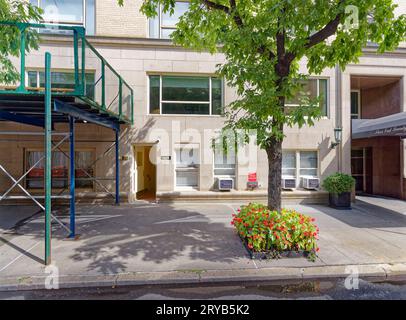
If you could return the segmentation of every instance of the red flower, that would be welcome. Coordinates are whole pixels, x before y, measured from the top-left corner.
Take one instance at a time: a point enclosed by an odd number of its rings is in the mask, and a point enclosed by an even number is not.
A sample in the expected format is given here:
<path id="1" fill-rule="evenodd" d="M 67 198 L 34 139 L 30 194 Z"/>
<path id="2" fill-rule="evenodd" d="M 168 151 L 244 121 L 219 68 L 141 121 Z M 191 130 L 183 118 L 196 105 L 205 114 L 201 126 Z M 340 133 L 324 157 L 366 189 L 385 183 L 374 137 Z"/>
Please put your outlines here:
<path id="1" fill-rule="evenodd" d="M 250 242 L 248 245 L 248 248 L 253 249 L 253 246 Z"/>

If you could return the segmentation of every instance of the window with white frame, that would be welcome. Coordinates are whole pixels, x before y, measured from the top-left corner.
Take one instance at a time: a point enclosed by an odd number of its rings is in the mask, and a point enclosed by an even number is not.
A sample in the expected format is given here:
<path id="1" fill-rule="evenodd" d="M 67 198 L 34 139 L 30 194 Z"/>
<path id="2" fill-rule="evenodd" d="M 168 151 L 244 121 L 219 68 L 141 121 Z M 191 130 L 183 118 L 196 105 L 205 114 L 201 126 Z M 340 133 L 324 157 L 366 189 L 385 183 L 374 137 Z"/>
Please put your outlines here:
<path id="1" fill-rule="evenodd" d="M 198 145 L 184 144 L 186 145 L 179 145 L 175 146 L 175 157 L 176 161 L 175 172 L 175 183 L 176 187 L 185 188 L 197 188 L 199 184 L 199 170 L 200 166 L 199 155 L 199 149 Z"/>
<path id="2" fill-rule="evenodd" d="M 188 10 L 189 6 L 189 2 L 185 1 L 176 1 L 173 14 L 172 15 L 169 11 L 165 13 L 163 12 L 161 3 L 158 6 L 158 10 L 157 15 L 153 18 L 149 20 L 149 38 L 155 38 L 170 39 L 170 36 L 173 31 L 176 30 L 176 25 L 179 21 L 180 17 Z"/>
<path id="3" fill-rule="evenodd" d="M 73 72 L 63 71 L 52 71 L 51 74 L 52 89 L 66 91 L 73 91 L 75 88 L 75 77 Z M 27 87 L 34 89 L 45 89 L 45 75 L 44 71 L 37 71 L 32 70 L 27 72 Z M 94 93 L 95 83 L 95 77 L 94 73 L 87 72 L 85 75 L 85 84 L 86 96 L 91 99 L 94 99 L 95 91 Z"/>
<path id="4" fill-rule="evenodd" d="M 284 150 L 282 154 L 282 176 L 290 178 L 295 178 L 297 182 L 297 185 L 299 185 L 301 177 L 309 176 L 316 177 L 318 176 L 318 151 L 288 150 Z"/>
<path id="5" fill-rule="evenodd" d="M 65 25 L 82 26 L 86 28 L 86 34 L 91 35 L 95 35 L 95 0 L 30 0 L 31 4 L 40 7 L 43 11 L 43 18 L 45 23 L 53 23 Z M 51 30 L 47 29 L 46 32 L 56 32 L 58 31 L 53 29 Z"/>
<path id="6" fill-rule="evenodd" d="M 282 158 L 282 175 L 285 176 L 292 177 L 296 177 L 297 173 L 296 174 L 297 169 L 296 162 L 296 151 L 283 151 Z"/>
<path id="7" fill-rule="evenodd" d="M 214 165 L 214 176 L 217 177 L 221 176 L 232 177 L 236 176 L 236 150 L 235 146 L 223 145 L 220 143 L 213 143 Z"/>
<path id="8" fill-rule="evenodd" d="M 361 117 L 361 98 L 360 91 L 358 90 L 352 90 L 351 93 L 351 119 L 360 119 Z"/>
<path id="9" fill-rule="evenodd" d="M 300 170 L 299 172 L 300 176 L 318 176 L 318 156 L 317 151 L 300 151 Z"/>
<path id="10" fill-rule="evenodd" d="M 150 97 L 149 102 L 149 110 L 150 114 L 206 115 L 221 115 L 223 110 L 223 87 L 221 79 L 212 77 L 194 76 L 155 75 L 149 76 L 149 93 Z"/>
<path id="11" fill-rule="evenodd" d="M 323 116 L 328 116 L 329 105 L 328 96 L 328 79 L 318 79 L 312 78 L 308 79 L 302 83 L 302 87 L 298 93 L 295 97 L 286 101 L 286 105 L 289 109 L 289 107 L 295 107 L 299 106 L 302 98 L 307 97 L 311 99 L 321 98 L 320 105 L 321 111 Z"/>

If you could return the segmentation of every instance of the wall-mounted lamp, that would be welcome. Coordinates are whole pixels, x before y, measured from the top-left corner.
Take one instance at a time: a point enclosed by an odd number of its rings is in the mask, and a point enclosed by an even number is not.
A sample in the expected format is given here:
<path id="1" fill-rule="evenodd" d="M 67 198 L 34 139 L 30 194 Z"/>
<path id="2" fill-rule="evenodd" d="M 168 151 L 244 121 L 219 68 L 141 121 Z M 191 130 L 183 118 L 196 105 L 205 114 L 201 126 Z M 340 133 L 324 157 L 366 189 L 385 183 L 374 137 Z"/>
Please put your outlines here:
<path id="1" fill-rule="evenodd" d="M 335 142 L 332 142 L 331 147 L 331 149 L 333 149 L 341 143 L 342 139 L 342 128 L 335 128 L 334 131 Z"/>

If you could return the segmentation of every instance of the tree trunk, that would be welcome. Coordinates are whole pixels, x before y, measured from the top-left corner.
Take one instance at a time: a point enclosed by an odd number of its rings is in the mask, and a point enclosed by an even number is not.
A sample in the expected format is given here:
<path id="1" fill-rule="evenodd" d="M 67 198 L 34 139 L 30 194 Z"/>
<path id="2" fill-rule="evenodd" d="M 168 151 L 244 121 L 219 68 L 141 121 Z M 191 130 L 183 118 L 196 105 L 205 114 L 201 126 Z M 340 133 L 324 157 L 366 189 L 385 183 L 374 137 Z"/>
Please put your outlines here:
<path id="1" fill-rule="evenodd" d="M 282 141 L 280 140 L 272 139 L 266 148 L 267 155 L 268 159 L 268 208 L 272 210 L 281 211 L 281 195 L 282 187 L 281 189 L 282 169 Z"/>

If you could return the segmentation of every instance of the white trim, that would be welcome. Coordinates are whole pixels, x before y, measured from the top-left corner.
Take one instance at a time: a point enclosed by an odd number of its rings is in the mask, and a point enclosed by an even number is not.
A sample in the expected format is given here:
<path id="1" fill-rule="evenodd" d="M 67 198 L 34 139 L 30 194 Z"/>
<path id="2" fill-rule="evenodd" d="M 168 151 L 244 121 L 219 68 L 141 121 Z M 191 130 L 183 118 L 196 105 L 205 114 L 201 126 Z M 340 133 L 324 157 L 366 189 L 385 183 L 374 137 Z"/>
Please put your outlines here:
<path id="1" fill-rule="evenodd" d="M 169 74 L 151 73 L 147 73 L 148 80 L 147 83 L 147 115 L 158 116 L 193 116 L 218 117 L 222 117 L 222 114 L 213 114 L 212 105 L 212 82 L 213 78 L 220 79 L 221 83 L 221 105 L 224 109 L 224 80 L 215 76 L 211 75 L 189 74 L 185 75 L 181 74 Z M 164 100 L 162 99 L 163 81 L 163 77 L 167 76 L 172 76 L 177 77 L 190 78 L 197 77 L 207 79 L 209 82 L 209 101 L 182 101 Z M 174 104 L 207 104 L 209 107 L 209 114 L 163 114 L 162 109 L 163 103 Z M 151 76 L 159 76 L 159 114 L 155 114 L 150 112 L 151 105 L 150 104 L 151 96 L 150 98 L 151 92 L 150 88 L 151 86 Z"/>
<path id="2" fill-rule="evenodd" d="M 353 93 L 357 93 L 358 95 L 358 110 L 357 119 L 361 119 L 362 112 L 361 101 L 361 90 L 357 89 L 351 89 L 351 94 Z M 352 109 L 350 105 L 350 112 L 351 119 L 354 119 L 351 117 L 357 115 L 355 114 L 353 114 L 351 109 Z M 352 99 L 351 100 L 352 102 Z"/>
<path id="3" fill-rule="evenodd" d="M 301 169 L 309 170 L 313 170 L 316 169 L 316 177 L 318 178 L 321 176 L 320 171 L 320 161 L 319 150 L 315 149 L 283 149 L 282 152 L 292 152 L 295 154 L 295 158 L 296 168 L 283 168 L 282 166 L 282 170 L 285 169 L 294 169 L 296 174 L 292 177 L 296 179 L 296 188 L 300 187 L 301 179 L 303 177 L 308 176 L 310 175 L 301 175 L 300 172 Z M 316 152 L 317 160 L 317 168 L 301 168 L 300 161 L 300 156 L 301 152 Z M 285 175 L 288 176 L 290 175 Z"/>
<path id="4" fill-rule="evenodd" d="M 330 77 L 310 77 L 306 80 L 317 80 L 317 84 L 316 88 L 317 92 L 316 93 L 317 97 L 320 97 L 320 80 L 326 80 L 327 82 L 326 95 L 326 100 L 327 104 L 326 109 L 326 115 L 324 115 L 320 118 L 329 119 L 330 117 L 330 113 L 331 115 L 330 108 L 331 110 L 330 104 L 331 106 L 330 99 L 330 85 L 331 85 L 330 81 Z M 285 106 L 288 107 L 298 107 L 301 105 L 297 104 L 293 104 L 285 103 Z"/>

